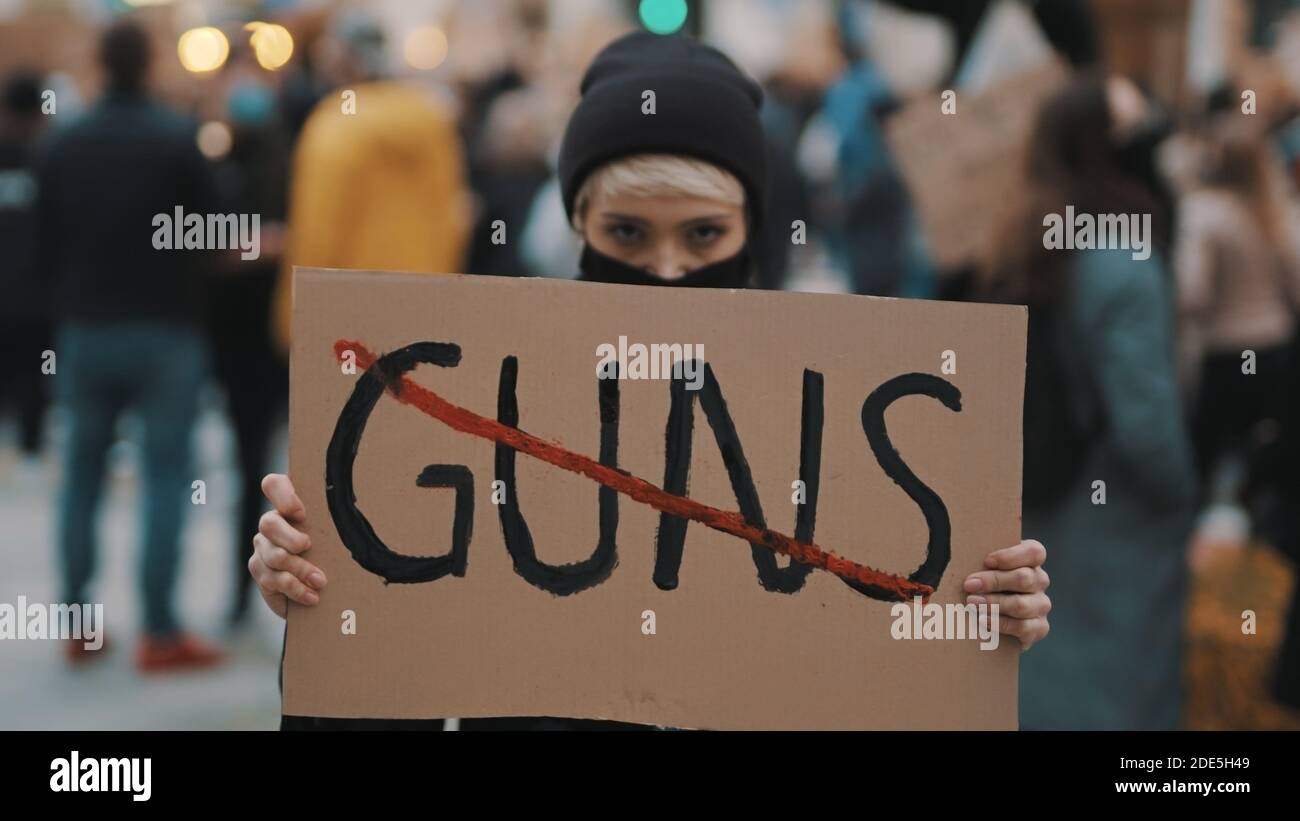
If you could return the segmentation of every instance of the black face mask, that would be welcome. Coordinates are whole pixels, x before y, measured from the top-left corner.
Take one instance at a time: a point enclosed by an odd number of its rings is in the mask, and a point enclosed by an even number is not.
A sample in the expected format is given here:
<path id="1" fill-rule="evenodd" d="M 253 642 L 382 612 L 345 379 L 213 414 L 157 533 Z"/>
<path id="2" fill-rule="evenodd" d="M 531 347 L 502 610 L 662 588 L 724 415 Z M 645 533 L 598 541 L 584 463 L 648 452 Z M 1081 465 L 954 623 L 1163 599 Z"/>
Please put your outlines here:
<path id="1" fill-rule="evenodd" d="M 695 270 L 676 280 L 665 280 L 596 251 L 589 244 L 584 246 L 579 265 L 580 272 L 579 281 L 635 285 L 722 288 L 744 288 L 748 286 L 751 270 L 749 254 L 747 247 L 729 258 Z"/>

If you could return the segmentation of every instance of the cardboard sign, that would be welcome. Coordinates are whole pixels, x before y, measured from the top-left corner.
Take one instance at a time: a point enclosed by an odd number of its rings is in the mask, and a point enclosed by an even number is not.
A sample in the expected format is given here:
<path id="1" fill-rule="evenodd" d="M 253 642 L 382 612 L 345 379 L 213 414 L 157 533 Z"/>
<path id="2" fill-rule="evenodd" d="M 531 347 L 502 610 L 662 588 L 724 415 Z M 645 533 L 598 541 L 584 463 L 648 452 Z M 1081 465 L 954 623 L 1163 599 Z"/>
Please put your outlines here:
<path id="1" fill-rule="evenodd" d="M 1041 102 L 1065 83 L 1068 69 L 1054 61 L 1012 76 L 975 96 L 956 93 L 954 113 L 944 114 L 939 94 L 926 95 L 913 100 L 884 124 L 893 154 L 917 206 L 932 258 L 941 266 L 948 268 L 978 262 L 988 250 L 985 244 L 998 235 L 997 229 L 1024 178 L 1025 149 Z"/>
<path id="2" fill-rule="evenodd" d="M 988 552 L 1020 540 L 1021 422 L 1026 317 L 1023 308 L 827 295 L 603 285 L 556 280 L 296 270 L 291 388 L 291 477 L 308 510 L 309 557 L 330 579 L 317 607 L 290 606 L 284 674 L 285 714 L 335 717 L 566 716 L 696 728 L 1015 728 L 1017 711 L 1017 643 L 981 650 L 979 640 L 927 640 L 900 636 L 894 605 L 961 603 L 963 581 Z"/>

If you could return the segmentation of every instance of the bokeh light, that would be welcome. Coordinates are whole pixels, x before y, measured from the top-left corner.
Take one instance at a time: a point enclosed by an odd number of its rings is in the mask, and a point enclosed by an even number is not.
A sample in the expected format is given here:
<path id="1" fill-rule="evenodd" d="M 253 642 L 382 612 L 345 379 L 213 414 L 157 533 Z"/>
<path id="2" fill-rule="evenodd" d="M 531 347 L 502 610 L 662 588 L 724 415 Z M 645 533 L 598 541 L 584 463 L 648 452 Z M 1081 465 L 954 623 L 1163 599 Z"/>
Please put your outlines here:
<path id="1" fill-rule="evenodd" d="M 286 28 L 281 25 L 255 21 L 247 24 L 244 29 L 251 31 L 250 43 L 257 61 L 266 70 L 276 70 L 285 65 L 292 55 L 294 47 L 292 36 Z"/>
<path id="2" fill-rule="evenodd" d="M 207 158 L 213 160 L 220 159 L 228 154 L 232 145 L 232 136 L 230 128 L 224 123 L 219 121 L 209 121 L 200 126 L 197 133 L 197 144 L 200 151 Z"/>
<path id="3" fill-rule="evenodd" d="M 679 30 L 685 22 L 688 12 L 686 0 L 640 0 L 639 9 L 639 15 L 643 25 L 652 32 L 658 34 L 671 34 Z"/>
<path id="4" fill-rule="evenodd" d="M 448 52 L 448 41 L 444 32 L 438 27 L 429 25 L 414 28 L 405 38 L 403 51 L 406 62 L 412 67 L 419 70 L 431 70 L 436 68 L 446 59 Z"/>
<path id="5" fill-rule="evenodd" d="M 229 44 L 224 34 L 216 27 L 199 27 L 185 31 L 179 38 L 177 48 L 181 64 L 187 71 L 198 73 L 214 71 L 224 65 L 229 53 Z"/>

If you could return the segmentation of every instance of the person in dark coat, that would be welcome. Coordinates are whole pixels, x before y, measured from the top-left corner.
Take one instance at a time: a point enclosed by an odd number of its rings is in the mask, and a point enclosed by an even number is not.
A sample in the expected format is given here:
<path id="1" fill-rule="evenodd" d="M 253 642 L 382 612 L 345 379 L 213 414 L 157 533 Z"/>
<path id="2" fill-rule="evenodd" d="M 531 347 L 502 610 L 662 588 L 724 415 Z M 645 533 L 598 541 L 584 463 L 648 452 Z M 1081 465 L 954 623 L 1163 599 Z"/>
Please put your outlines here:
<path id="1" fill-rule="evenodd" d="M 218 210 L 213 176 L 196 145 L 194 124 L 150 98 L 145 91 L 150 48 L 146 32 L 127 19 L 106 29 L 99 54 L 107 76 L 107 88 L 101 100 L 78 120 L 53 132 L 37 161 L 37 256 L 40 275 L 55 283 L 57 390 L 70 419 L 58 520 L 63 602 L 84 602 L 95 568 L 94 525 L 102 497 L 107 452 L 113 441 L 117 418 L 131 408 L 143 421 L 142 555 L 140 569 L 144 621 L 136 658 L 139 669 L 149 672 L 208 666 L 220 660 L 220 653 L 181 628 L 172 602 L 179 570 L 181 521 L 192 494 L 191 445 L 198 395 L 208 368 L 208 346 L 203 332 L 202 287 L 208 249 L 170 250 L 171 232 L 162 229 L 177 213 L 207 215 Z M 71 659 L 85 659 L 82 641 L 66 644 Z"/>

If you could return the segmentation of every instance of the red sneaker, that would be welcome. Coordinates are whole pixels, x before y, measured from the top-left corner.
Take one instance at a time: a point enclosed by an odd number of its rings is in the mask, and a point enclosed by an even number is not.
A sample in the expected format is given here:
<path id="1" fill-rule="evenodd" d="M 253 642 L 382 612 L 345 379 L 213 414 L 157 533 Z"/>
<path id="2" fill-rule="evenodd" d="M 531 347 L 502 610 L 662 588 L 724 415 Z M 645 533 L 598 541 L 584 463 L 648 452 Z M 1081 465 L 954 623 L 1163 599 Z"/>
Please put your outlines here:
<path id="1" fill-rule="evenodd" d="M 145 635 L 142 639 L 136 653 L 136 666 L 139 671 L 147 673 L 181 671 L 206 668 L 214 666 L 223 660 L 223 653 L 217 649 L 200 641 L 189 633 L 180 632 L 164 638 Z"/>
<path id="2" fill-rule="evenodd" d="M 104 656 L 110 648 L 110 643 L 106 635 L 104 636 L 101 645 L 98 649 L 89 649 L 85 647 L 86 640 L 72 638 L 64 640 L 64 646 L 65 658 L 71 665 L 76 666 L 94 661 Z"/>

